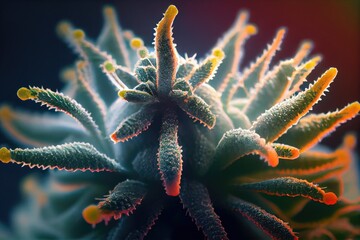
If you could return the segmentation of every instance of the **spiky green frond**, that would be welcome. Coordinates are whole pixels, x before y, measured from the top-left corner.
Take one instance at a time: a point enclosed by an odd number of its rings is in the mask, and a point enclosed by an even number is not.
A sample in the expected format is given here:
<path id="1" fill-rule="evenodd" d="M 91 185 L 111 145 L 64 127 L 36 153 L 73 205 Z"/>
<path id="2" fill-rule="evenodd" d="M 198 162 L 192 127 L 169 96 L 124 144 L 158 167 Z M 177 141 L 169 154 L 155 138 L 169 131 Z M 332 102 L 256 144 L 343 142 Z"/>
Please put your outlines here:
<path id="1" fill-rule="evenodd" d="M 253 130 L 266 139 L 267 142 L 272 142 L 279 138 L 283 134 L 303 116 L 305 115 L 320 98 L 329 85 L 335 77 L 338 71 L 334 68 L 331 68 L 323 74 L 317 81 L 306 90 L 293 97 L 282 102 L 274 106 L 258 117 L 251 128 Z"/>
<path id="2" fill-rule="evenodd" d="M 183 179 L 181 186 L 182 189 L 180 195 L 181 200 L 184 206 L 187 210 L 189 214 L 193 219 L 198 227 L 202 230 L 207 239 L 228 239 L 227 234 L 224 229 L 222 225 L 219 217 L 215 211 L 207 189 L 202 183 L 193 180 Z"/>
<path id="3" fill-rule="evenodd" d="M 37 167 L 44 169 L 48 168 L 52 169 L 56 168 L 71 171 L 81 170 L 82 171 L 88 170 L 93 171 L 115 171 L 119 172 L 123 171 L 122 167 L 114 160 L 96 150 L 93 146 L 87 143 L 74 143 L 66 144 L 41 148 L 27 149 L 23 149 L 17 148 L 13 150 L 9 150 L 11 162 L 28 166 L 32 168 Z M 2 161 L 6 160 L 5 158 L 0 160 Z"/>

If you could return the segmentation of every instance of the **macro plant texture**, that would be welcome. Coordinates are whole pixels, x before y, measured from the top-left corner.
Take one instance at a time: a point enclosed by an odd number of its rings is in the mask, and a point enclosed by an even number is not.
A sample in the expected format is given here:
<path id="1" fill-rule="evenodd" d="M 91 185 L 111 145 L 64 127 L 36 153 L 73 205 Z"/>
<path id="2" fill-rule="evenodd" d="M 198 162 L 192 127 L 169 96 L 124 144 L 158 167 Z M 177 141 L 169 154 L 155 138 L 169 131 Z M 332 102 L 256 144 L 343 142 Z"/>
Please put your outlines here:
<path id="1" fill-rule="evenodd" d="M 14 210 L 12 229 L 8 235 L 2 234 L 7 239 L 91 238 L 126 239 L 252 239 L 353 239 L 360 237 L 360 203 L 356 181 L 344 183 L 343 174 L 348 171 L 356 174 L 356 169 L 350 169 L 357 138 L 352 134 L 346 135 L 341 146 L 331 151 L 317 144 L 343 123 L 355 117 L 360 112 L 360 103 L 352 102 L 341 109 L 322 114 L 309 113 L 314 105 L 322 98 L 337 74 L 336 68 L 330 68 L 307 88 L 303 87 L 307 77 L 321 60 L 320 56 L 309 56 L 313 44 L 308 41 L 302 43 L 294 56 L 271 65 L 272 58 L 280 48 L 285 32 L 282 28 L 277 31 L 273 40 L 258 58 L 240 71 L 239 67 L 246 40 L 257 32 L 257 28 L 248 22 L 248 12 L 240 11 L 234 24 L 207 55 L 200 59 L 195 56 L 183 56 L 178 53 L 172 35 L 172 24 L 179 10 L 171 4 L 156 27 L 153 45 L 149 47 L 131 31 L 122 29 L 118 23 L 114 8 L 104 7 L 105 24 L 96 42 L 90 41 L 82 30 L 77 29 L 67 22 L 60 22 L 57 32 L 79 56 L 79 60 L 63 72 L 62 76 L 67 86 L 60 92 L 33 86 L 19 88 L 17 95 L 23 101 L 33 101 L 61 113 L 42 115 L 25 112 L 3 104 L 0 110 L 0 126 L 23 148 L 9 149 L 4 147 L 0 149 L 0 162 L 52 170 L 44 180 L 29 176 L 23 182 L 22 189 L 27 199 Z"/>

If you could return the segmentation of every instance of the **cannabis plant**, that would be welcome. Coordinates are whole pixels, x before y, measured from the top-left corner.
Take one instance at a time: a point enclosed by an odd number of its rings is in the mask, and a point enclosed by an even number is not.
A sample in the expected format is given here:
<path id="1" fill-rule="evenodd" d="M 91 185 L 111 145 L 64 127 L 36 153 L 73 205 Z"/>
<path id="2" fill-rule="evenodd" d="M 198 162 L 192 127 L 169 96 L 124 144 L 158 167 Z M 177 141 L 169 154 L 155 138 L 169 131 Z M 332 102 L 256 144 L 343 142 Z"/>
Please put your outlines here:
<path id="1" fill-rule="evenodd" d="M 201 60 L 178 53 L 172 37 L 172 24 L 179 10 L 174 6 L 170 6 L 156 27 L 153 47 L 148 47 L 130 31 L 123 31 L 117 22 L 114 10 L 110 6 L 104 9 L 105 25 L 95 44 L 88 40 L 83 31 L 66 22 L 59 23 L 58 33 L 79 55 L 79 60 L 70 68 L 63 71 L 66 86 L 63 93 L 33 86 L 19 88 L 17 95 L 23 101 L 31 100 L 63 114 L 40 116 L 14 109 L 6 105 L 1 107 L 1 126 L 11 137 L 29 148 L 0 149 L 1 162 L 52 170 L 44 181 L 31 176 L 24 180 L 22 188 L 28 199 L 14 211 L 13 238 L 94 238 L 123 239 L 175 239 L 179 226 L 188 238 L 199 238 L 199 232 L 190 231 L 191 225 L 183 224 L 189 219 L 180 215 L 189 215 L 201 233 L 208 239 L 296 239 L 300 237 L 311 239 L 322 239 L 360 236 L 356 220 L 359 216 L 359 202 L 346 200 L 343 195 L 341 174 L 350 166 L 356 136 L 346 135 L 343 145 L 333 152 L 321 150 L 317 143 L 342 123 L 356 116 L 360 110 L 360 104 L 356 101 L 339 110 L 325 114 L 308 114 L 314 104 L 318 102 L 337 74 L 337 69 L 331 68 L 305 89 L 301 86 L 321 58 L 316 56 L 304 61 L 311 51 L 311 42 L 303 42 L 295 56 L 269 67 L 271 59 L 280 47 L 285 31 L 280 28 L 272 42 L 256 60 L 240 72 L 239 65 L 245 40 L 258 31 L 254 25 L 247 23 L 248 13 L 240 12 L 237 20 L 211 51 Z"/>

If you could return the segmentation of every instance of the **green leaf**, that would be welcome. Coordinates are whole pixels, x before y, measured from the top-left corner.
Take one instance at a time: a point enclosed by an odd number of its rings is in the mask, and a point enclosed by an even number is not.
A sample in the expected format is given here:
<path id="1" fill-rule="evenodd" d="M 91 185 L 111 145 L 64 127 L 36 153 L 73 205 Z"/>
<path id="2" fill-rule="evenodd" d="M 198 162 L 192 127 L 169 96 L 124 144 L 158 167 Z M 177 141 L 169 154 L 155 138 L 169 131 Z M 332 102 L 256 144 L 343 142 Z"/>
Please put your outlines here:
<path id="1" fill-rule="evenodd" d="M 245 88 L 249 90 L 256 86 L 254 85 L 257 83 L 262 79 L 269 66 L 271 60 L 275 53 L 280 47 L 283 38 L 285 34 L 285 29 L 281 28 L 283 29 L 278 30 L 278 31 L 271 45 L 268 46 L 268 47 L 263 53 L 250 67 L 245 70 L 240 81 L 244 84 Z"/>
<path id="2" fill-rule="evenodd" d="M 30 146 L 39 147 L 47 145 L 59 144 L 71 136 L 85 136 L 86 132 L 77 124 L 70 119 L 59 119 L 60 116 L 56 115 L 39 115 L 27 113 L 19 110 L 13 110 L 10 106 L 5 105 L 0 108 L 0 125 L 4 132 L 19 143 Z"/>
<path id="3" fill-rule="evenodd" d="M 323 203 L 327 205 L 334 205 L 337 201 L 337 196 L 332 192 L 326 192 L 321 188 L 314 184 L 307 181 L 291 177 L 283 177 L 281 178 L 274 178 L 269 180 L 258 182 L 242 184 L 238 185 L 234 185 L 234 190 L 240 194 L 242 194 L 238 192 L 245 191 L 254 191 L 264 193 L 270 195 L 280 196 L 295 197 L 299 196 L 311 199 L 311 200 L 316 201 Z"/>
<path id="4" fill-rule="evenodd" d="M 279 158 L 284 159 L 294 159 L 298 158 L 298 157 L 300 153 L 299 149 L 292 146 L 287 145 L 283 144 L 273 143 L 272 146 L 278 154 Z"/>
<path id="5" fill-rule="evenodd" d="M 130 63 L 129 54 L 128 50 L 125 44 L 125 41 L 123 36 L 124 34 L 117 20 L 117 16 L 115 10 L 111 7 L 108 6 L 103 9 L 103 13 L 105 22 L 101 33 L 97 41 L 99 48 L 108 53 L 111 53 L 112 57 L 116 60 L 117 64 L 127 67 L 131 67 Z"/>
<path id="6" fill-rule="evenodd" d="M 219 216 L 215 213 L 212 202 L 210 198 L 209 193 L 206 187 L 201 183 L 197 181 L 193 180 L 183 179 L 181 185 L 181 189 L 180 198 L 183 204 L 184 208 L 186 208 L 189 214 L 195 222 L 196 226 L 201 229 L 207 239 L 228 239 L 227 235 L 221 223 Z"/>
<path id="7" fill-rule="evenodd" d="M 127 180 L 120 183 L 115 186 L 115 187 L 105 199 L 98 203 L 98 207 L 107 214 L 109 218 L 114 217 L 115 220 L 121 218 L 123 214 L 128 215 L 134 211 L 138 205 L 140 205 L 148 190 L 146 185 L 142 182 L 134 180 Z"/>
<path id="8" fill-rule="evenodd" d="M 359 113 L 360 109 L 360 102 L 355 102 L 348 105 L 342 109 L 337 111 L 324 114 L 314 114 L 307 116 L 303 118 L 294 126 L 285 133 L 282 137 L 278 139 L 278 142 L 283 142 L 294 146 L 298 148 L 303 152 L 310 148 L 316 144 L 332 132 L 339 126 L 343 123 L 355 117 Z"/>
<path id="9" fill-rule="evenodd" d="M 283 177 L 290 176 L 298 178 L 305 179 L 312 182 L 319 182 L 341 174 L 346 169 L 347 169 L 352 158 L 349 151 L 346 149 L 341 149 L 341 148 L 331 153 L 315 152 L 308 151 L 301 154 L 296 160 L 292 161 L 281 161 L 277 167 L 273 169 L 264 169 L 258 172 L 254 172 L 247 175 L 247 178 L 256 179 L 267 179 L 277 177 Z M 242 179 L 237 179 L 240 181 Z"/>
<path id="10" fill-rule="evenodd" d="M 191 95 L 193 96 L 185 97 L 178 97 L 174 99 L 180 108 L 190 116 L 190 117 L 199 122 L 210 129 L 212 129 L 215 125 L 216 121 L 216 117 L 215 116 L 212 112 L 209 105 L 201 98 L 195 95 Z"/>
<path id="11" fill-rule="evenodd" d="M 227 112 L 233 123 L 235 128 L 249 129 L 251 127 L 251 123 L 248 117 L 240 110 L 234 107 L 230 106 L 227 111 Z"/>
<path id="12" fill-rule="evenodd" d="M 132 162 L 133 169 L 138 173 L 140 178 L 145 180 L 148 181 L 159 181 L 161 178 L 158 167 L 157 162 L 158 145 L 153 147 L 150 147 L 145 149 L 141 149 L 136 155 L 133 161 Z"/>
<path id="13" fill-rule="evenodd" d="M 271 145 L 265 143 L 265 140 L 253 131 L 241 129 L 236 129 L 228 131 L 224 134 L 222 138 L 219 142 L 216 148 L 214 159 L 214 166 L 217 170 L 218 168 L 223 169 L 227 167 L 235 161 L 244 156 L 253 153 L 257 154 L 264 158 L 270 166 L 275 167 L 279 162 L 278 157 L 276 152 Z"/>
<path id="14" fill-rule="evenodd" d="M 115 89 L 113 85 L 101 68 L 101 66 L 104 62 L 108 60 L 112 60 L 111 56 L 102 51 L 93 44 L 85 39 L 85 34 L 80 30 L 75 30 L 73 33 L 77 47 L 81 57 L 88 63 L 89 75 L 91 80 L 90 85 L 95 88 L 96 92 L 102 97 L 107 105 L 108 107 L 116 98 L 116 94 L 111 94 Z"/>
<path id="15" fill-rule="evenodd" d="M 143 91 L 130 89 L 127 89 L 119 91 L 119 96 L 125 100 L 129 102 L 138 103 L 151 103 L 157 100 L 155 97 L 148 93 Z"/>
<path id="16" fill-rule="evenodd" d="M 60 111 L 65 113 L 69 115 L 83 125 L 92 135 L 94 137 L 101 143 L 103 139 L 98 126 L 94 121 L 89 113 L 78 103 L 74 100 L 66 96 L 61 93 L 51 91 L 50 89 L 46 89 L 34 87 L 30 87 L 28 88 L 20 88 L 17 93 L 19 98 L 23 100 L 29 100 L 29 99 L 47 106 L 50 109 L 55 109 L 55 111 Z"/>
<path id="17" fill-rule="evenodd" d="M 262 230 L 273 239 L 281 240 L 286 239 L 298 239 L 298 238 L 289 226 L 280 219 L 275 216 L 252 204 L 236 198 L 232 197 L 228 199 L 228 204 L 231 209 L 237 213 L 241 214 L 244 217 L 253 223 Z"/>
<path id="18" fill-rule="evenodd" d="M 142 132 L 147 130 L 152 123 L 156 114 L 157 111 L 156 106 L 152 105 L 146 105 L 141 108 L 141 109 L 134 113 L 130 115 L 121 122 L 115 131 L 111 134 L 111 138 L 114 142 L 114 143 L 127 141 L 128 140 L 138 135 Z"/>
<path id="19" fill-rule="evenodd" d="M 119 172 L 124 171 L 120 165 L 114 160 L 99 152 L 91 145 L 87 143 L 80 143 L 76 142 L 72 143 L 41 148 L 25 149 L 16 148 L 15 150 L 10 150 L 11 158 L 11 162 L 28 166 L 31 168 L 36 167 L 45 169 L 48 168 L 52 169 L 57 168 L 61 170 L 74 171 L 79 170 L 83 171 L 87 170 L 94 171 L 115 171 Z"/>
<path id="20" fill-rule="evenodd" d="M 134 88 L 137 84 L 138 86 L 139 82 L 136 77 L 131 71 L 131 70 L 127 68 L 120 65 L 117 65 L 114 74 L 129 88 Z"/>
<path id="21" fill-rule="evenodd" d="M 194 89 L 198 88 L 200 85 L 211 80 L 214 76 L 216 72 L 224 57 L 224 55 L 223 51 L 219 49 L 215 49 L 212 54 L 212 55 L 205 59 L 200 65 L 200 66 L 193 70 L 186 79 L 192 87 Z"/>
<path id="22" fill-rule="evenodd" d="M 166 110 L 163 116 L 160 137 L 160 144 L 158 152 L 158 164 L 162 181 L 165 188 L 167 194 L 171 196 L 175 196 L 179 195 L 180 189 L 180 185 L 182 170 L 182 152 L 181 148 L 178 143 L 178 121 L 176 113 L 171 109 L 166 109 Z"/>
<path id="23" fill-rule="evenodd" d="M 135 213 L 129 216 L 124 216 L 120 221 L 118 225 L 112 229 L 106 239 L 113 240 L 124 239 L 129 240 L 138 239 L 142 239 L 146 236 L 153 226 L 161 213 L 164 207 L 164 202 L 161 195 L 161 199 L 158 195 L 150 197 L 147 195 Z"/>
<path id="24" fill-rule="evenodd" d="M 234 24 L 225 34 L 221 40 L 216 44 L 215 48 L 222 49 L 225 54 L 225 58 L 220 66 L 219 65 L 218 71 L 211 84 L 214 88 L 218 90 L 223 84 L 224 79 L 226 78 L 229 73 L 233 74 L 237 72 L 239 67 L 241 58 L 243 53 L 242 47 L 246 39 L 250 36 L 256 33 L 256 28 L 252 25 L 247 25 L 248 13 L 245 11 L 241 11 L 238 15 L 236 20 Z"/>
<path id="25" fill-rule="evenodd" d="M 246 116 L 252 121 L 255 119 L 266 110 L 270 108 L 283 99 L 284 96 L 290 85 L 291 81 L 291 77 L 295 69 L 292 65 L 292 61 L 286 61 L 282 62 L 255 87 L 255 93 L 250 96 L 246 106 L 243 110 Z"/>
<path id="26" fill-rule="evenodd" d="M 173 43 L 172 32 L 172 24 L 178 12 L 177 8 L 173 5 L 170 5 L 166 11 L 162 20 L 158 24 L 156 29 L 155 38 L 155 46 L 157 65 L 157 71 L 156 84 L 158 91 L 159 97 L 163 98 L 168 96 L 172 88 L 172 86 L 175 80 L 178 58 L 177 60 L 177 53 L 175 47 Z"/>
<path id="27" fill-rule="evenodd" d="M 137 78 L 138 79 L 143 82 L 151 81 L 152 83 L 156 84 L 156 73 L 157 71 L 156 66 L 157 68 L 156 58 L 152 55 L 150 55 L 150 56 L 140 59 L 136 65 L 135 70 L 135 75 Z"/>
<path id="28" fill-rule="evenodd" d="M 323 74 L 317 81 L 306 90 L 293 97 L 282 102 L 274 106 L 258 117 L 251 128 L 253 130 L 256 132 L 268 142 L 272 142 L 279 138 L 283 134 L 293 125 L 297 123 L 300 118 L 305 115 L 320 98 L 329 85 L 335 77 L 338 71 L 334 68 L 331 68 Z"/>
<path id="29" fill-rule="evenodd" d="M 86 110 L 90 112 L 95 121 L 99 126 L 101 131 L 105 136 L 107 133 L 105 123 L 106 107 L 100 96 L 89 86 L 90 80 L 85 68 L 86 64 L 84 62 L 80 62 L 77 64 L 77 68 L 76 75 L 77 73 L 76 82 L 76 88 L 75 93 L 74 100 L 78 101 Z"/>
<path id="30" fill-rule="evenodd" d="M 179 65 L 178 69 L 176 73 L 176 79 L 184 78 L 188 77 L 189 74 L 197 67 L 197 63 L 194 56 L 190 58 L 186 55 L 185 59 L 180 58 L 181 62 Z"/>

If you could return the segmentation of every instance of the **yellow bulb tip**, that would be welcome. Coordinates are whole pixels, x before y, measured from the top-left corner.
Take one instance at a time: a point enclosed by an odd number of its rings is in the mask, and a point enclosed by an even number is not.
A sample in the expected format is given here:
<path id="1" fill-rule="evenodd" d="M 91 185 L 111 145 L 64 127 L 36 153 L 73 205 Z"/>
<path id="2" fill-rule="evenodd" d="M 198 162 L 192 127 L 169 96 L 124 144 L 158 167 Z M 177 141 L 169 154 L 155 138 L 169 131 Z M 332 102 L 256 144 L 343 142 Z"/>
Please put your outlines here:
<path id="1" fill-rule="evenodd" d="M 147 48 L 143 47 L 139 49 L 138 50 L 138 55 L 141 57 L 139 58 L 144 58 L 148 56 L 148 52 Z"/>
<path id="2" fill-rule="evenodd" d="M 177 10 L 176 6 L 172 5 L 170 5 L 166 11 L 165 14 L 165 16 L 174 17 L 178 14 L 178 8 Z"/>
<path id="3" fill-rule="evenodd" d="M 11 159 L 11 154 L 10 150 L 4 147 L 3 146 L 0 150 L 0 161 L 4 163 L 9 163 Z"/>
<path id="4" fill-rule="evenodd" d="M 125 99 L 126 91 L 122 90 L 118 92 L 119 97 L 121 97 L 121 98 Z"/>
<path id="5" fill-rule="evenodd" d="M 104 7 L 103 11 L 106 16 L 112 16 L 114 13 L 114 9 L 112 7 L 108 6 L 107 6 L 105 7 Z"/>
<path id="6" fill-rule="evenodd" d="M 71 25 L 70 23 L 66 21 L 63 21 L 61 22 L 57 25 L 56 30 L 59 35 L 67 35 L 71 30 Z"/>
<path id="7" fill-rule="evenodd" d="M 73 37 L 75 40 L 79 40 L 79 41 L 84 39 L 85 38 L 85 34 L 84 31 L 83 31 L 79 29 L 75 30 L 73 32 Z"/>
<path id="8" fill-rule="evenodd" d="M 35 97 L 31 94 L 31 91 L 27 88 L 24 87 L 20 88 L 17 92 L 17 94 L 18 98 L 22 100 L 23 101 L 29 100 L 30 99 Z"/>
<path id="9" fill-rule="evenodd" d="M 82 215 L 85 221 L 88 223 L 93 225 L 98 223 L 102 221 L 102 217 L 101 210 L 95 205 L 89 205 L 89 206 L 85 208 L 82 212 Z"/>
<path id="10" fill-rule="evenodd" d="M 225 53 L 220 49 L 214 49 L 212 53 L 212 55 L 221 60 L 222 59 L 225 57 Z"/>
<path id="11" fill-rule="evenodd" d="M 257 33 L 258 31 L 256 26 L 251 24 L 249 24 L 248 26 L 247 24 L 245 31 L 246 29 L 247 34 L 252 35 L 258 34 Z"/>
<path id="12" fill-rule="evenodd" d="M 103 65 L 106 72 L 110 73 L 114 73 L 116 71 L 116 67 L 115 66 L 112 62 L 108 61 L 106 61 Z"/>
<path id="13" fill-rule="evenodd" d="M 356 145 L 357 141 L 357 139 L 355 135 L 356 134 L 347 134 L 344 138 L 343 142 L 346 148 L 349 149 L 354 149 Z"/>
<path id="14" fill-rule="evenodd" d="M 138 49 L 142 47 L 143 47 L 144 43 L 143 45 L 143 40 L 139 38 L 133 38 L 130 43 L 130 45 L 132 48 L 133 49 Z"/>

